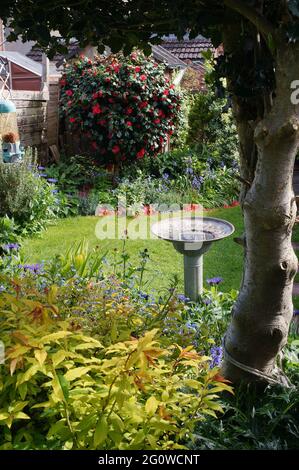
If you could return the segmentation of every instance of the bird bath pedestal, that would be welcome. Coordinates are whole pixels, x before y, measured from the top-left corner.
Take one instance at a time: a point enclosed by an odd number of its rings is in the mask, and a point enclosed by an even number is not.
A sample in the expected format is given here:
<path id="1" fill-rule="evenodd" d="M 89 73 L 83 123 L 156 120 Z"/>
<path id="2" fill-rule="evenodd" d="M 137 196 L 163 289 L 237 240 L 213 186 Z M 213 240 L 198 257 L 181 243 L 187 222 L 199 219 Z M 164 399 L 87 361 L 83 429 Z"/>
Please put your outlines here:
<path id="1" fill-rule="evenodd" d="M 213 243 L 229 236 L 235 231 L 234 226 L 227 221 L 215 218 L 205 217 L 174 218 L 170 217 L 152 225 L 152 232 L 159 238 L 172 242 L 175 249 L 180 253 L 184 255 L 184 274 L 185 296 L 192 301 L 197 301 L 203 289 L 203 254 L 207 252 Z"/>

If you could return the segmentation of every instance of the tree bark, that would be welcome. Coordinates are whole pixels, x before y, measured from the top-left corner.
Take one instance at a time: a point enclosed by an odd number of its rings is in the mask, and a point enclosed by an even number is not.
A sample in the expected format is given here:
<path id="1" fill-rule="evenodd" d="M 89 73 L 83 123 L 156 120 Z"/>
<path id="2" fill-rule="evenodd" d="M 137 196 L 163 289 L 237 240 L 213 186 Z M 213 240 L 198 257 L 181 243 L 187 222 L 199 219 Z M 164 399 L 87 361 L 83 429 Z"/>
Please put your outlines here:
<path id="1" fill-rule="evenodd" d="M 227 352 L 223 366 L 223 375 L 234 382 L 243 381 L 267 380 L 264 375 L 273 376 L 277 356 L 286 343 L 291 319 L 293 314 L 292 294 L 293 280 L 297 270 L 298 262 L 291 244 L 292 230 L 296 214 L 296 205 L 292 185 L 294 161 L 299 145 L 299 108 L 291 103 L 291 82 L 299 78 L 299 45 L 283 44 L 277 49 L 276 84 L 276 93 L 272 108 L 256 126 L 254 134 L 254 143 L 257 148 L 257 163 L 253 181 L 244 198 L 243 205 L 246 242 L 246 250 L 244 276 L 239 296 L 233 311 L 232 320 L 225 338 L 225 348 Z M 244 125 L 239 127 L 240 144 L 247 148 L 251 137 Z"/>

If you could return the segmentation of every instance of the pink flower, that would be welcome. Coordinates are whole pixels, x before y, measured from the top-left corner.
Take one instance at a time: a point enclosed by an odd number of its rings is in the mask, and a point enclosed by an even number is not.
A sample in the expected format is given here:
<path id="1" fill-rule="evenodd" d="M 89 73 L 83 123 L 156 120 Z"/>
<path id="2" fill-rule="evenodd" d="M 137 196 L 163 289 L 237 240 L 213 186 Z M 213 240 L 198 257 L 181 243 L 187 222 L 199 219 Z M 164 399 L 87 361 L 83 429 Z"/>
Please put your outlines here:
<path id="1" fill-rule="evenodd" d="M 70 123 L 75 123 L 76 122 L 76 118 L 72 117 L 70 117 L 69 120 Z"/>
<path id="2" fill-rule="evenodd" d="M 111 67 L 113 67 L 114 72 L 118 73 L 120 70 L 120 65 L 119 64 L 115 64 Z"/>
<path id="3" fill-rule="evenodd" d="M 73 95 L 73 91 L 71 90 L 66 90 L 66 95 L 68 96 L 72 96 Z"/>
<path id="4" fill-rule="evenodd" d="M 99 114 L 103 113 L 102 112 L 102 110 L 98 103 L 92 107 L 92 112 L 94 115 Z"/>
<path id="5" fill-rule="evenodd" d="M 147 79 L 146 75 L 144 74 L 143 73 L 140 77 L 141 82 L 142 81 L 146 81 Z"/>
<path id="6" fill-rule="evenodd" d="M 141 71 L 141 67 L 140 66 L 136 66 L 135 68 L 135 72 L 138 73 Z"/>
<path id="7" fill-rule="evenodd" d="M 113 146 L 112 150 L 113 154 L 118 154 L 120 151 L 120 147 L 118 145 L 114 145 L 116 146 Z"/>
<path id="8" fill-rule="evenodd" d="M 164 90 L 163 93 L 163 95 L 167 96 L 168 94 L 169 96 L 169 90 Z"/>
<path id="9" fill-rule="evenodd" d="M 144 157 L 145 153 L 145 149 L 143 147 L 137 154 L 137 159 L 140 159 Z"/>

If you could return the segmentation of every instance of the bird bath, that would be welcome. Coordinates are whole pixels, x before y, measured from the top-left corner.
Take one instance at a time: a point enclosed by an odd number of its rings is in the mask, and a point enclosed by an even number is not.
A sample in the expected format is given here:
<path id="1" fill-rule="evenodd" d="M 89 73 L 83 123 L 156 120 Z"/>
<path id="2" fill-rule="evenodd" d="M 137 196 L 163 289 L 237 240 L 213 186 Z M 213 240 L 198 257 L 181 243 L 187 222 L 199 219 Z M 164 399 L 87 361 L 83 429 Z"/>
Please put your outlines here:
<path id="1" fill-rule="evenodd" d="M 184 255 L 184 274 L 185 296 L 192 301 L 197 301 L 203 289 L 203 254 L 207 252 L 213 243 L 229 236 L 233 233 L 235 229 L 233 225 L 226 221 L 221 219 L 205 217 L 174 218 L 170 217 L 153 224 L 151 229 L 154 235 L 164 240 L 172 242 L 175 249 L 180 253 Z"/>

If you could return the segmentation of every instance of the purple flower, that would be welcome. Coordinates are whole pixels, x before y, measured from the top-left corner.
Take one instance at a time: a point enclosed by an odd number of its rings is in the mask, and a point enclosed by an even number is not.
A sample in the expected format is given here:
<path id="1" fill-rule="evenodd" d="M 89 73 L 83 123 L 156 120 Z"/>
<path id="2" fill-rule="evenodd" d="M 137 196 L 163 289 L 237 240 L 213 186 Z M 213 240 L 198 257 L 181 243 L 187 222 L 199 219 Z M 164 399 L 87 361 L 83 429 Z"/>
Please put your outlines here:
<path id="1" fill-rule="evenodd" d="M 212 300 L 210 299 L 203 299 L 203 303 L 206 305 L 210 305 L 212 302 Z"/>
<path id="2" fill-rule="evenodd" d="M 7 251 L 15 250 L 19 250 L 20 246 L 18 243 L 9 243 L 4 245 L 3 244 L 3 249 L 5 249 Z"/>
<path id="3" fill-rule="evenodd" d="M 53 178 L 49 178 L 46 180 L 50 183 L 56 183 L 59 181 L 57 179 Z"/>
<path id="4" fill-rule="evenodd" d="M 162 178 L 167 181 L 169 178 L 169 174 L 167 173 L 163 173 Z"/>
<path id="5" fill-rule="evenodd" d="M 32 273 L 33 274 L 39 274 L 42 272 L 43 268 L 43 264 L 40 264 L 37 263 L 33 264 L 29 264 L 19 265 L 19 268 L 23 269 L 26 273 L 28 271 Z"/>
<path id="6" fill-rule="evenodd" d="M 178 300 L 180 300 L 182 302 L 188 302 L 190 299 L 184 295 L 183 294 L 179 294 L 178 296 Z"/>
<path id="7" fill-rule="evenodd" d="M 293 312 L 294 317 L 295 316 L 298 316 L 299 314 L 299 310 L 297 309 L 296 308 Z"/>
<path id="8" fill-rule="evenodd" d="M 187 167 L 185 173 L 188 175 L 192 175 L 193 173 L 193 169 L 191 167 Z"/>
<path id="9" fill-rule="evenodd" d="M 210 364 L 210 368 L 219 367 L 221 363 L 223 355 L 223 350 L 221 346 L 219 347 L 213 346 L 210 351 L 210 355 L 212 359 L 211 358 Z"/>
<path id="10" fill-rule="evenodd" d="M 5 291 L 5 287 L 2 285 L 0 285 L 0 293 L 4 292 Z"/>
<path id="11" fill-rule="evenodd" d="M 51 192 L 54 194 L 58 193 L 58 190 L 57 189 L 53 189 Z"/>
<path id="12" fill-rule="evenodd" d="M 46 168 L 43 166 L 38 166 L 38 170 L 40 171 L 44 171 Z"/>
<path id="13" fill-rule="evenodd" d="M 41 173 L 37 176 L 47 178 L 48 175 L 43 173 Z"/>
<path id="14" fill-rule="evenodd" d="M 209 280 L 208 278 L 206 282 L 211 286 L 221 284 L 219 283 L 223 282 L 223 278 L 219 277 L 215 277 L 210 279 Z"/>

